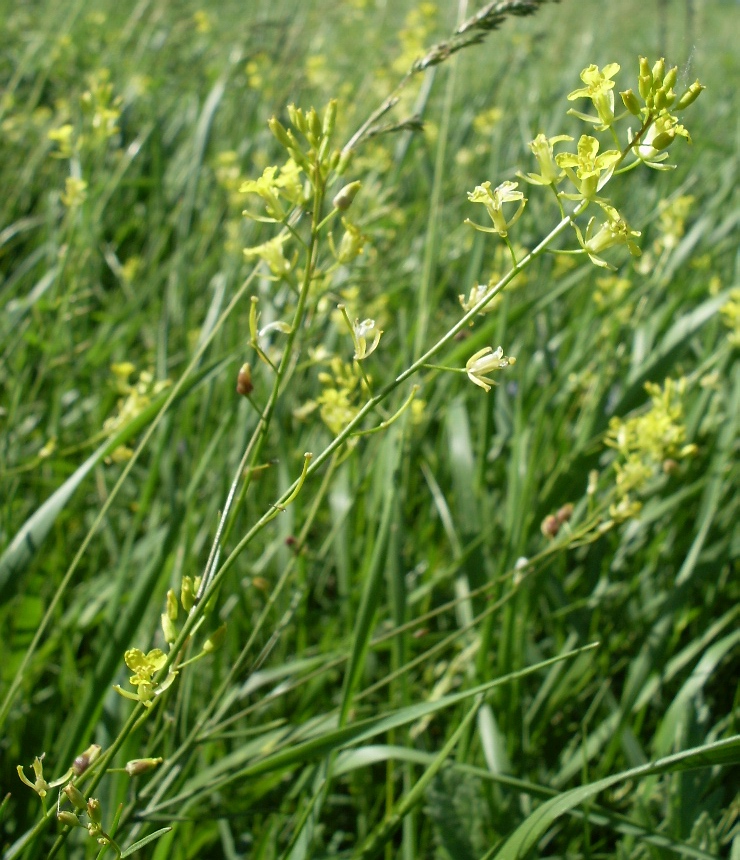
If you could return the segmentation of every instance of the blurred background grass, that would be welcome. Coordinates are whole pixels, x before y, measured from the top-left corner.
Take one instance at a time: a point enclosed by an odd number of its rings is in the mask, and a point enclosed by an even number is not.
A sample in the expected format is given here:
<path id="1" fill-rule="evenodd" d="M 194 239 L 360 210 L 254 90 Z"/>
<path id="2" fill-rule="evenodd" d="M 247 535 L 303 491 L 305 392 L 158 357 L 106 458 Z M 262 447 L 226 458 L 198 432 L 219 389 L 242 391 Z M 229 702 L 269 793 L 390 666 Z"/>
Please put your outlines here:
<path id="1" fill-rule="evenodd" d="M 581 134 L 564 101 L 586 64 L 621 63 L 624 86 L 634 86 L 638 56 L 667 56 L 685 86 L 697 77 L 709 88 L 687 115 L 694 146 L 676 143 L 676 171 L 630 177 L 614 192 L 617 205 L 643 234 L 640 261 L 619 260 L 618 281 L 587 265 L 544 256 L 444 360 L 454 365 L 491 342 L 519 358 L 515 371 L 489 397 L 454 375 L 425 380 L 423 420 L 405 433 L 370 436 L 331 476 L 314 516 L 311 494 L 302 495 L 244 555 L 220 596 L 217 615 L 230 623 L 222 651 L 184 675 L 167 709 L 127 743 L 120 762 L 146 754 L 172 757 L 249 636 L 279 575 L 293 571 L 256 645 L 270 645 L 259 674 L 246 667 L 224 696 L 223 710 L 151 800 L 123 774 L 109 777 L 99 789 L 106 811 L 123 801 L 127 825 L 149 803 L 148 817 L 133 833 L 176 818 L 175 830 L 151 856 L 281 857 L 316 790 L 316 765 L 300 761 L 252 779 L 234 779 L 269 743 L 288 748 L 334 713 L 363 587 L 392 489 L 391 531 L 383 550 L 385 585 L 377 615 L 377 634 L 439 609 L 417 637 L 410 629 L 370 649 L 357 718 L 427 699 L 433 688 L 462 689 L 598 639 L 599 650 L 498 690 L 456 757 L 471 769 L 441 776 L 393 848 L 408 856 L 481 856 L 525 816 L 532 800 L 500 780 L 504 774 L 556 791 L 737 731 L 737 436 L 740 384 L 727 307 L 737 283 L 738 6 L 734 3 L 564 3 L 503 27 L 453 61 L 422 74 L 404 93 L 393 117 L 421 114 L 425 130 L 372 139 L 358 153 L 351 170 L 364 184 L 353 213 L 370 239 L 359 265 L 333 282 L 328 300 L 343 299 L 386 331 L 369 371 L 380 383 L 409 365 L 422 319 L 432 343 L 460 314 L 457 297 L 507 264 L 495 242 L 463 226 L 472 187 L 532 169 L 527 143 L 539 132 Z M 179 378 L 197 343 L 249 271 L 240 249 L 271 237 L 271 227 L 244 220 L 240 183 L 282 158 L 265 122 L 291 102 L 305 106 L 339 98 L 338 141 L 346 140 L 424 49 L 453 30 L 460 9 L 455 3 L 272 3 L 101 2 L 0 4 L 6 30 L 0 55 L 2 159 L 0 243 L 0 546 L 7 546 L 22 525 L 93 450 L 120 397 L 109 366 L 126 360 L 159 380 Z M 109 510 L 23 679 L 0 742 L 2 792 L 13 792 L 2 828 L 8 846 L 36 821 L 39 801 L 18 783 L 14 768 L 46 750 L 49 772 L 59 773 L 90 742 L 110 743 L 131 707 L 109 689 L 124 678 L 123 650 L 151 646 L 167 588 L 203 570 L 230 481 L 257 416 L 233 391 L 236 370 L 248 356 L 247 301 L 219 332 L 204 362 L 202 380 L 170 411 Z M 698 457 L 652 487 L 641 516 L 589 545 L 549 553 L 515 589 L 509 574 L 518 558 L 546 550 L 539 522 L 569 501 L 583 517 L 589 469 L 611 472 L 601 437 L 610 418 L 646 403 L 643 383 L 685 375 L 691 380 L 685 400 L 687 439 L 699 445 Z M 619 813 L 646 831 L 659 831 L 691 856 L 723 856 L 736 832 L 739 800 L 729 771 L 671 776 L 615 794 L 590 825 L 575 817 L 553 829 L 541 853 L 636 857 L 662 850 L 620 828 Z M 111 462 L 98 464 L 62 511 L 41 550 L 3 581 L 1 683 L 6 691 L 50 599 L 122 468 Z M 407 792 L 421 764 L 381 759 L 337 777 L 312 834 L 317 857 L 347 852 L 373 829 L 390 800 Z M 320 450 L 332 437 L 315 415 L 304 421 L 294 411 L 318 395 L 316 354 L 306 353 L 277 411 L 265 457 L 272 465 L 252 490 L 234 533 L 244 532 L 298 473 L 303 452 Z M 437 751 L 461 720 L 454 707 L 411 735 L 398 730 L 386 740 L 422 754 Z M 554 225 L 553 207 L 533 191 L 514 241 L 530 247 Z M 48 134 L 69 124 L 87 140 L 77 160 L 65 158 Z M 279 317 L 288 298 L 264 278 L 257 289 L 265 317 Z M 71 170 L 87 182 L 84 203 L 71 215 L 61 200 Z M 328 324 L 308 346 L 349 356 L 339 330 Z M 289 543 L 311 516 L 305 551 L 295 558 Z M 664 202 L 691 195 L 681 215 L 662 216 Z M 386 686 L 371 687 L 417 656 L 419 662 Z M 255 374 L 255 401 L 263 402 L 270 380 Z M 502 607 L 468 628 L 471 618 L 499 600 Z M 67 843 L 68 857 L 84 854 L 83 839 Z M 482 597 L 462 601 L 466 588 L 487 587 Z M 106 132 L 105 108 L 121 113 Z M 39 840 L 27 856 L 46 856 Z M 449 837 L 469 832 L 469 847 Z"/>

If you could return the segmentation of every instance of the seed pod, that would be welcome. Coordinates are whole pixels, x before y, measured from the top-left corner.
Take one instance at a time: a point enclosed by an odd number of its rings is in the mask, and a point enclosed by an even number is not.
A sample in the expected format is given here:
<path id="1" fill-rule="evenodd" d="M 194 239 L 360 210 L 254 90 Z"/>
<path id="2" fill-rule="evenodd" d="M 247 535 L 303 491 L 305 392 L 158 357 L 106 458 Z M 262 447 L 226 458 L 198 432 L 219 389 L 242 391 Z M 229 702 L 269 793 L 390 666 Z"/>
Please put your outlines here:
<path id="1" fill-rule="evenodd" d="M 573 515 L 574 507 L 572 503 L 565 503 L 557 512 L 555 516 L 559 525 L 561 525 L 569 521 Z"/>
<path id="2" fill-rule="evenodd" d="M 92 744 L 88 749 L 78 756 L 75 759 L 72 766 L 74 773 L 78 776 L 85 772 L 88 768 L 99 756 L 102 749 L 100 745 L 96 744 Z"/>
<path id="3" fill-rule="evenodd" d="M 549 539 L 553 539 L 558 533 L 560 526 L 560 524 L 554 515 L 547 515 L 541 524 L 541 530 L 544 536 Z"/>
<path id="4" fill-rule="evenodd" d="M 665 474 L 670 476 L 676 473 L 679 468 L 679 464 L 676 460 L 671 458 L 668 458 L 663 461 L 662 465 L 662 469 Z"/>
<path id="5" fill-rule="evenodd" d="M 237 379 L 236 390 L 239 395 L 247 397 L 253 390 L 253 387 L 250 364 L 245 362 L 240 369 Z"/>

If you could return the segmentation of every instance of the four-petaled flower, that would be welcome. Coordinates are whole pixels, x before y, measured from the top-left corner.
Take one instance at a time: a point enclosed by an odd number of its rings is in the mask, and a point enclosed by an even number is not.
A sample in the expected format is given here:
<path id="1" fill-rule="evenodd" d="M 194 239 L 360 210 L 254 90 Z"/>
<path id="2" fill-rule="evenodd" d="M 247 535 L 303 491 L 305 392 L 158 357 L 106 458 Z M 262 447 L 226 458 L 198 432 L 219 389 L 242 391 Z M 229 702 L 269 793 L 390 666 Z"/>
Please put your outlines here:
<path id="1" fill-rule="evenodd" d="M 465 368 L 470 381 L 482 388 L 487 392 L 491 390 L 491 386 L 498 384 L 485 374 L 511 366 L 516 363 L 516 358 L 512 356 L 504 356 L 503 349 L 500 345 L 495 351 L 490 347 L 483 348 L 470 357 Z"/>
<path id="2" fill-rule="evenodd" d="M 168 656 L 160 649 L 156 648 L 151 650 L 146 654 L 137 647 L 126 651 L 124 655 L 124 660 L 128 668 L 134 673 L 129 679 L 132 686 L 137 687 L 137 698 L 144 704 L 148 706 L 155 694 L 155 686 L 153 682 L 153 675 L 164 667 Z"/>
<path id="3" fill-rule="evenodd" d="M 576 231 L 580 245 L 588 254 L 591 260 L 595 265 L 605 268 L 614 268 L 597 256 L 607 249 L 617 245 L 626 245 L 633 256 L 639 256 L 641 252 L 639 248 L 633 240 L 642 234 L 638 231 L 633 231 L 615 208 L 607 204 L 601 205 L 607 218 L 594 233 L 595 218 L 591 219 L 587 225 L 585 238 L 577 225 L 573 225 Z"/>
<path id="4" fill-rule="evenodd" d="M 40 798 L 44 798 L 49 790 L 53 789 L 61 785 L 67 781 L 73 773 L 72 767 L 62 776 L 58 779 L 50 783 L 45 779 L 43 771 L 43 762 L 44 754 L 35 757 L 32 765 L 35 777 L 34 783 L 26 777 L 23 765 L 17 765 L 17 773 L 22 782 L 36 792 Z"/>
<path id="5" fill-rule="evenodd" d="M 363 321 L 356 320 L 352 326 L 355 351 L 353 358 L 358 361 L 366 358 L 374 352 L 378 345 L 383 331 L 376 327 L 375 320 L 371 319 L 367 319 Z M 367 339 L 374 331 L 373 340 L 369 348 L 367 345 Z"/>
<path id="6" fill-rule="evenodd" d="M 555 157 L 558 166 L 562 167 L 578 190 L 578 195 L 562 195 L 571 199 L 577 199 L 596 200 L 596 193 L 611 177 L 614 167 L 622 155 L 616 150 L 610 150 L 598 155 L 599 141 L 594 137 L 587 135 L 582 135 L 578 142 L 577 153 L 561 153 Z"/>
<path id="7" fill-rule="evenodd" d="M 468 199 L 472 202 L 483 203 L 493 223 L 493 228 L 482 227 L 466 218 L 466 222 L 475 228 L 484 232 L 495 233 L 505 238 L 509 229 L 520 217 L 526 203 L 526 199 L 521 191 L 517 191 L 518 183 L 509 181 L 505 181 L 492 190 L 490 181 L 486 181 L 481 185 L 477 186 L 474 191 L 468 193 Z M 519 207 L 513 216 L 507 220 L 503 212 L 504 203 L 519 202 Z"/>
<path id="8" fill-rule="evenodd" d="M 541 173 L 529 173 L 521 177 L 534 184 L 548 186 L 556 186 L 566 174 L 556 163 L 553 149 L 553 145 L 559 142 L 572 140 L 573 138 L 567 135 L 559 135 L 549 138 L 540 132 L 529 145 L 538 163 Z"/>
<path id="9" fill-rule="evenodd" d="M 286 213 L 279 199 L 279 189 L 276 180 L 278 166 L 269 166 L 264 169 L 262 176 L 258 179 L 244 181 L 238 191 L 243 194 L 250 193 L 257 194 L 265 202 L 265 209 L 270 217 L 276 220 L 281 221 L 285 219 Z"/>
<path id="10" fill-rule="evenodd" d="M 597 125 L 598 130 L 604 130 L 612 125 L 614 121 L 614 96 L 613 89 L 616 83 L 611 79 L 621 69 L 618 63 L 612 63 L 599 70 L 597 66 L 592 64 L 582 71 L 580 77 L 586 86 L 575 90 L 566 97 L 571 101 L 584 97 L 591 99 L 598 113 L 598 117 L 593 117 L 577 111 L 569 111 L 569 113 L 578 117 L 583 120 Z"/>
<path id="11" fill-rule="evenodd" d="M 266 262 L 272 274 L 278 277 L 286 276 L 291 271 L 292 265 L 290 261 L 285 257 L 283 246 L 284 242 L 289 238 L 287 234 L 281 234 L 257 246 L 246 248 L 243 251 L 245 259 L 250 260 L 258 257 Z"/>

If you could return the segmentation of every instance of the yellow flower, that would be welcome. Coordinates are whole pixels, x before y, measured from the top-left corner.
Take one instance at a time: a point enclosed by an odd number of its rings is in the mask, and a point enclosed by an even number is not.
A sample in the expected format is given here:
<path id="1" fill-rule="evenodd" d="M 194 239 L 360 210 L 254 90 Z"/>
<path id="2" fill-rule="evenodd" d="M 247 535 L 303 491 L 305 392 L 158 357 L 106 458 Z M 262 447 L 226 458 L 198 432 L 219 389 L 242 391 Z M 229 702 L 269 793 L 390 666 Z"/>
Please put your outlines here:
<path id="1" fill-rule="evenodd" d="M 474 228 L 486 232 L 496 233 L 505 238 L 509 229 L 520 217 L 527 201 L 522 192 L 517 191 L 518 183 L 506 181 L 492 190 L 490 181 L 486 181 L 467 194 L 470 202 L 479 203 L 484 205 L 493 223 L 493 228 L 486 228 L 476 224 L 466 218 L 466 223 L 471 224 Z M 519 206 L 514 215 L 507 220 L 503 213 L 503 205 L 510 202 L 519 202 Z"/>
<path id="2" fill-rule="evenodd" d="M 599 131 L 609 127 L 614 123 L 614 95 L 613 90 L 615 83 L 611 78 L 621 69 L 618 63 L 610 63 L 601 70 L 595 65 L 591 65 L 582 71 L 580 77 L 586 86 L 573 91 L 567 97 L 569 101 L 584 97 L 591 99 L 598 114 L 598 119 L 575 111 L 569 112 L 586 121 L 599 125 Z"/>
<path id="3" fill-rule="evenodd" d="M 465 369 L 471 382 L 482 388 L 487 392 L 491 390 L 491 386 L 497 383 L 485 374 L 511 366 L 516 363 L 516 357 L 504 356 L 503 349 L 500 345 L 495 351 L 490 347 L 485 347 L 477 352 L 467 361 Z"/>

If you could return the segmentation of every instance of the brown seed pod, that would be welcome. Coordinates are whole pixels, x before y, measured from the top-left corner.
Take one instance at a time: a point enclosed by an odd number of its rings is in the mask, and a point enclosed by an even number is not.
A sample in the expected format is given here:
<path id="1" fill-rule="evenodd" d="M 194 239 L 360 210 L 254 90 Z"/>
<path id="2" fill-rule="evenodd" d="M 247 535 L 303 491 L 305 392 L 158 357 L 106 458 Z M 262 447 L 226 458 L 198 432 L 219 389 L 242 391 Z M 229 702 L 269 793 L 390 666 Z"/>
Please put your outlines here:
<path id="1" fill-rule="evenodd" d="M 567 503 L 560 508 L 557 512 L 555 516 L 559 525 L 568 522 L 571 518 L 573 513 L 574 507 L 572 503 Z"/>
<path id="2" fill-rule="evenodd" d="M 252 392 L 253 388 L 250 363 L 244 363 L 240 369 L 237 379 L 236 390 L 239 395 L 243 396 L 247 396 Z"/>
<path id="3" fill-rule="evenodd" d="M 553 515 L 547 515 L 541 523 L 541 530 L 544 536 L 549 539 L 553 539 L 558 533 L 560 526 L 557 518 Z"/>

